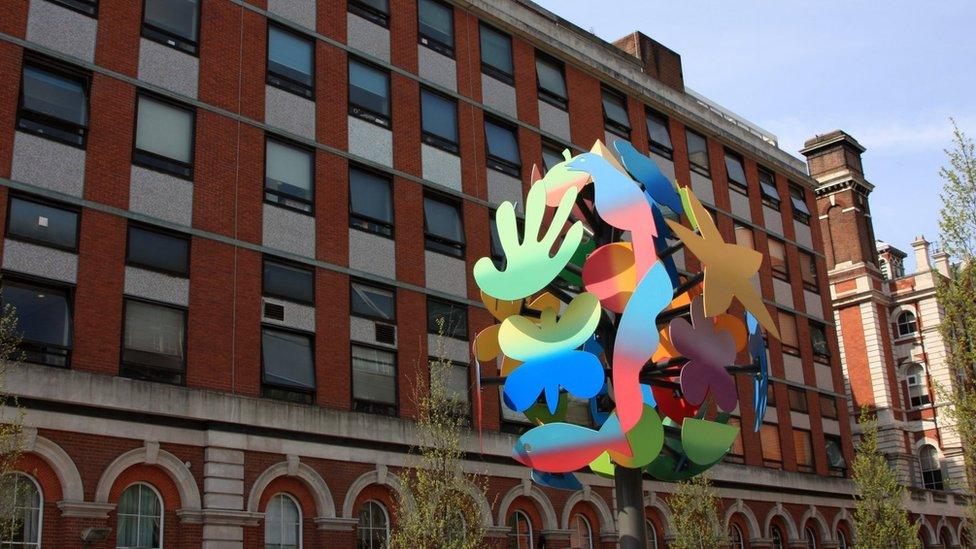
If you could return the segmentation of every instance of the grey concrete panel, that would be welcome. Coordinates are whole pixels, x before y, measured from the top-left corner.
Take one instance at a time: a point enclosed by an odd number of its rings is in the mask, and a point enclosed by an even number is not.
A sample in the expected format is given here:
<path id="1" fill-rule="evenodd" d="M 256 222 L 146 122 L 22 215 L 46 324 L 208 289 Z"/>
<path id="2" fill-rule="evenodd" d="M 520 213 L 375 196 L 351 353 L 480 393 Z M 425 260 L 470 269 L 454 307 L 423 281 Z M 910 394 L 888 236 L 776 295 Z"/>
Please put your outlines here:
<path id="1" fill-rule="evenodd" d="M 797 243 L 808 248 L 813 248 L 813 244 L 811 230 L 809 225 L 794 221 L 794 229 L 795 239 Z"/>
<path id="2" fill-rule="evenodd" d="M 764 226 L 769 231 L 779 235 L 783 235 L 783 229 L 782 218 L 780 212 L 767 206 L 763 205 Z"/>
<path id="3" fill-rule="evenodd" d="M 810 315 L 817 318 L 823 319 L 824 315 L 822 301 L 820 295 L 811 291 L 804 289 L 805 307 L 805 311 Z"/>
<path id="4" fill-rule="evenodd" d="M 751 221 L 751 214 L 748 196 L 741 194 L 741 193 L 730 188 L 729 192 L 731 203 L 731 210 L 733 214 L 741 218 Z"/>
<path id="5" fill-rule="evenodd" d="M 829 365 L 819 363 L 815 363 L 814 367 L 817 387 L 826 390 L 833 391 L 834 389 L 833 385 L 832 370 Z"/>
<path id="6" fill-rule="evenodd" d="M 397 345 L 391 345 L 386 343 L 378 342 L 375 337 L 375 328 L 376 322 L 373 320 L 355 316 L 350 316 L 350 339 L 355 342 L 365 343 L 391 349 L 396 349 Z"/>
<path id="7" fill-rule="evenodd" d="M 443 352 L 443 358 L 460 363 L 471 363 L 471 358 L 470 349 L 468 341 L 447 337 L 440 338 L 438 334 L 428 334 L 428 355 L 432 357 L 441 357 L 441 352 Z"/>
<path id="8" fill-rule="evenodd" d="M 487 169 L 487 181 L 488 201 L 494 205 L 497 205 L 504 201 L 509 201 L 516 205 L 516 211 L 523 212 L 522 184 L 518 179 L 509 175 L 492 169 Z"/>
<path id="9" fill-rule="evenodd" d="M 316 106 L 314 102 L 276 87 L 266 85 L 265 116 L 265 123 L 271 126 L 280 128 L 291 133 L 310 139 L 315 139 L 315 112 Z"/>
<path id="10" fill-rule="evenodd" d="M 790 283 L 784 281 L 777 278 L 773 278 L 774 300 L 779 304 L 789 308 L 794 308 L 792 289 Z"/>
<path id="11" fill-rule="evenodd" d="M 422 143 L 422 177 L 426 179 L 460 192 L 462 188 L 461 175 L 461 160 L 459 156 Z"/>
<path id="12" fill-rule="evenodd" d="M 138 73 L 139 79 L 186 96 L 197 98 L 199 65 L 199 59 L 193 56 L 162 44 L 143 38 L 140 42 Z"/>
<path id="13" fill-rule="evenodd" d="M 311 306 L 268 297 L 263 297 L 263 303 L 269 303 L 282 306 L 284 310 L 284 320 L 273 319 L 263 315 L 263 307 L 262 310 L 262 322 L 273 325 L 281 326 L 304 331 L 311 332 L 315 332 L 315 307 Z"/>
<path id="14" fill-rule="evenodd" d="M 464 260 L 431 251 L 425 251 L 425 265 L 426 287 L 463 298 L 467 298 L 466 275 L 466 265 Z"/>
<path id="15" fill-rule="evenodd" d="M 347 13 L 347 44 L 351 47 L 387 62 L 390 62 L 390 35 L 389 30 L 352 13 Z"/>
<path id="16" fill-rule="evenodd" d="M 674 182 L 675 180 L 675 170 L 673 161 L 653 153 L 649 155 L 661 171 L 669 181 Z"/>
<path id="17" fill-rule="evenodd" d="M 568 142 L 571 142 L 571 129 L 568 112 L 543 101 L 539 101 L 538 105 L 540 121 L 540 127 L 543 131 L 554 135 Z"/>
<path id="18" fill-rule="evenodd" d="M 442 54 L 422 45 L 418 45 L 419 76 L 451 90 L 456 92 L 457 86 L 457 78 L 456 63 L 454 59 Z"/>
<path id="19" fill-rule="evenodd" d="M 794 428 L 801 429 L 810 430 L 810 419 L 808 414 L 797 412 L 791 411 L 791 423 Z"/>
<path id="20" fill-rule="evenodd" d="M 37 136 L 21 132 L 15 132 L 11 179 L 31 184 L 77 197 L 83 197 L 84 186 L 86 151 Z"/>
<path id="21" fill-rule="evenodd" d="M 617 141 L 621 140 L 626 142 L 627 140 L 609 131 L 605 131 L 603 141 L 606 146 L 619 161 L 619 157 L 613 144 Z"/>
<path id="22" fill-rule="evenodd" d="M 482 74 L 482 96 L 485 104 L 489 107 L 517 119 L 517 102 L 515 88 L 510 85 L 485 74 Z"/>
<path id="23" fill-rule="evenodd" d="M 134 267 L 127 266 L 125 270 L 125 277 L 124 290 L 127 295 L 183 306 L 189 306 L 189 279 Z"/>
<path id="24" fill-rule="evenodd" d="M 783 358 L 785 377 L 788 380 L 801 383 L 804 381 L 803 372 L 802 359 L 798 356 L 784 353 Z"/>
<path id="25" fill-rule="evenodd" d="M 392 132 L 389 130 L 356 117 L 348 116 L 349 152 L 389 167 L 393 167 L 393 153 Z"/>
<path id="26" fill-rule="evenodd" d="M 77 255 L 70 252 L 8 239 L 4 241 L 3 258 L 3 269 L 11 271 L 71 283 L 77 283 Z"/>
<path id="27" fill-rule="evenodd" d="M 310 258 L 315 258 L 315 218 L 310 216 L 268 204 L 263 204 L 263 245 Z"/>
<path id="28" fill-rule="evenodd" d="M 43 0 L 31 0 L 28 13 L 27 40 L 52 49 L 90 62 L 94 61 L 97 27 L 97 20 L 49 1 Z"/>
<path id="29" fill-rule="evenodd" d="M 316 11 L 315 0 L 268 0 L 268 11 L 312 30 L 316 30 Z"/>
<path id="30" fill-rule="evenodd" d="M 713 185 L 711 179 L 693 171 L 692 170 L 691 175 L 692 190 L 701 202 L 713 205 L 715 204 Z"/>
<path id="31" fill-rule="evenodd" d="M 396 279 L 395 240 L 356 229 L 349 229 L 349 268 L 392 279 Z"/>
<path id="32" fill-rule="evenodd" d="M 130 180 L 130 210 L 136 212 L 186 226 L 192 226 L 193 182 L 136 166 L 132 166 Z"/>
<path id="33" fill-rule="evenodd" d="M 840 436 L 839 421 L 831 419 L 821 419 L 824 433 L 830 435 Z"/>

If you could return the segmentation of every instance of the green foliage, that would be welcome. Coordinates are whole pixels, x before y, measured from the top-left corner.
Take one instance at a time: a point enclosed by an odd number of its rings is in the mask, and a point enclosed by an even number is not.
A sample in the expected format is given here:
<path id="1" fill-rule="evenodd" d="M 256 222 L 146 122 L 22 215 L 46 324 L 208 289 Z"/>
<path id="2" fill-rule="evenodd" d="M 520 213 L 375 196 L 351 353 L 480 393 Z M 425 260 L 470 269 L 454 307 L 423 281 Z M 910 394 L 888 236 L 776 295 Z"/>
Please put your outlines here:
<path id="1" fill-rule="evenodd" d="M 667 499 L 672 512 L 674 540 L 667 546 L 674 549 L 709 549 L 724 546 L 728 541 L 720 528 L 718 519 L 719 499 L 709 479 L 704 475 L 698 475 L 687 480 L 675 483 L 677 490 Z"/>
<path id="2" fill-rule="evenodd" d="M 917 531 L 918 526 L 910 522 L 904 507 L 905 489 L 898 481 L 896 473 L 888 464 L 878 445 L 878 422 L 868 414 L 867 409 L 862 409 L 858 422 L 862 430 L 860 443 L 857 448 L 853 465 L 856 505 L 853 523 L 858 547 L 907 549 L 920 547 Z"/>
<path id="3" fill-rule="evenodd" d="M 939 222 L 944 250 L 954 257 L 966 262 L 976 257 L 976 200 L 976 146 L 953 121 L 954 137 L 953 142 L 954 148 L 946 150 L 949 165 L 941 168 L 940 175 L 944 182 L 941 198 L 943 203 Z"/>
<path id="4" fill-rule="evenodd" d="M 5 392 L 3 384 L 5 371 L 21 357 L 18 348 L 20 342 L 15 308 L 8 304 L 0 308 L 0 539 L 10 539 L 7 534 L 17 530 L 20 521 L 9 519 L 14 516 L 13 510 L 20 495 L 17 490 L 9 488 L 15 484 L 9 476 L 4 480 L 5 475 L 13 471 L 13 466 L 21 454 L 21 430 L 22 414 L 17 407 L 16 399 Z"/>
<path id="5" fill-rule="evenodd" d="M 472 496 L 484 497 L 487 487 L 486 477 L 466 473 L 462 468 L 463 451 L 461 446 L 468 419 L 462 415 L 446 381 L 453 364 L 445 356 L 443 329 L 441 324 L 436 347 L 435 358 L 429 362 L 429 385 L 420 380 L 415 384 L 413 391 L 419 414 L 417 425 L 419 444 L 415 451 L 416 464 L 403 472 L 407 498 L 398 502 L 398 512 L 390 542 L 390 548 L 431 549 L 474 549 L 482 546 L 487 526 L 482 520 L 480 510 Z"/>

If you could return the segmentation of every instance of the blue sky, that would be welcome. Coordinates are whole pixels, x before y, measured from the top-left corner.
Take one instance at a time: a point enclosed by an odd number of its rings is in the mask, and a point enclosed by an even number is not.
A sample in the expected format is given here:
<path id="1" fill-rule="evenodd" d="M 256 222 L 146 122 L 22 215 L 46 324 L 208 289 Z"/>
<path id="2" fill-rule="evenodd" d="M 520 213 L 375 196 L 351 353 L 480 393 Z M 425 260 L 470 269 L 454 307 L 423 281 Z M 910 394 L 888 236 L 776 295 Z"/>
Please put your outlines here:
<path id="1" fill-rule="evenodd" d="M 918 233 L 933 241 L 938 241 L 939 173 L 951 138 L 950 115 L 972 136 L 976 136 L 976 41 L 976 1 L 911 2 L 896 0 L 738 1 L 536 0 L 540 5 L 609 41 L 638 29 L 681 54 L 686 85 L 778 136 L 781 148 L 796 156 L 805 138 L 843 128 L 868 149 L 863 158 L 866 178 L 876 186 L 870 200 L 877 236 L 910 253 L 910 243 Z"/>

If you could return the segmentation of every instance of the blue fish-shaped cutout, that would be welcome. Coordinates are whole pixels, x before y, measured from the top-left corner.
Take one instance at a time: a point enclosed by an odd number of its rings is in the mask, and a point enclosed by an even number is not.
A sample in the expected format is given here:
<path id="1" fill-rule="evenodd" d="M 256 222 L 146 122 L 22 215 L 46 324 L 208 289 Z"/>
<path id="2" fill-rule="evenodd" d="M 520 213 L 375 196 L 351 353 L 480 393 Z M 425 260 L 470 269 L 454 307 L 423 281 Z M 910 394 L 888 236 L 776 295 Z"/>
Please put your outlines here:
<path id="1" fill-rule="evenodd" d="M 759 370 L 754 376 L 753 407 L 755 411 L 754 433 L 760 430 L 767 405 L 769 379 L 768 374 L 768 364 L 765 339 L 763 338 L 759 322 L 750 312 L 745 312 L 748 335 L 748 349 L 754 364 L 758 365 Z"/>
<path id="2" fill-rule="evenodd" d="M 652 159 L 638 151 L 630 142 L 623 140 L 618 140 L 613 143 L 623 165 L 633 178 L 644 185 L 646 191 L 656 203 L 667 207 L 679 214 L 683 211 L 681 200 L 673 184 L 661 171 Z"/>
<path id="3" fill-rule="evenodd" d="M 540 393 L 544 393 L 550 413 L 555 413 L 559 398 L 559 388 L 563 387 L 570 393 L 579 398 L 590 398 L 598 394 L 603 384 L 605 376 L 601 362 L 595 355 L 584 351 L 568 350 L 528 360 L 511 372 L 506 380 L 503 393 L 506 404 L 515 411 L 522 412 L 534 404 Z"/>
<path id="4" fill-rule="evenodd" d="M 583 486 L 574 473 L 551 473 L 533 470 L 530 476 L 534 482 L 542 486 L 569 491 L 583 490 Z"/>
<path id="5" fill-rule="evenodd" d="M 524 433 L 516 443 L 513 452 L 513 458 L 523 464 L 539 471 L 554 473 L 563 473 L 575 471 L 586 466 L 608 449 L 629 457 L 634 454 L 615 414 L 611 416 L 598 431 L 568 423 L 554 423 L 538 426 Z"/>

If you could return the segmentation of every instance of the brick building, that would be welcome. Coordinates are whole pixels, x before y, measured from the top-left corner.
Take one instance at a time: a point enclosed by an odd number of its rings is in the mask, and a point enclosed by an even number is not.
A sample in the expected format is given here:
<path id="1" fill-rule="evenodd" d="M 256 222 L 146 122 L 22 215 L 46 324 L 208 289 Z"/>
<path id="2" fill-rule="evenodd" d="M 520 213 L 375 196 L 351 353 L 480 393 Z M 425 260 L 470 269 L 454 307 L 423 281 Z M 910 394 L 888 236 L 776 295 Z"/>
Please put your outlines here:
<path id="1" fill-rule="evenodd" d="M 949 256 L 943 252 L 930 253 L 930 243 L 921 236 L 912 241 L 916 270 L 907 274 L 904 264 L 906 253 L 875 238 L 868 197 L 874 187 L 864 177 L 860 156 L 866 149 L 847 133 L 836 131 L 808 140 L 802 152 L 807 156 L 811 175 L 818 181 L 817 196 L 818 212 L 822 222 L 830 288 L 841 353 L 841 362 L 852 408 L 867 406 L 877 411 L 881 448 L 910 491 L 909 510 L 918 514 L 940 507 L 963 504 L 968 485 L 961 440 L 950 419 L 941 410 L 935 388 L 940 385 L 950 391 L 955 381 L 945 361 L 946 348 L 938 328 L 943 314 L 936 297 L 937 280 L 950 275 Z M 951 528 L 925 522 L 921 534 L 926 541 L 952 542 Z"/>
<path id="2" fill-rule="evenodd" d="M 745 429 L 727 461 L 712 470 L 723 499 L 722 519 L 737 547 L 845 547 L 851 544 L 851 425 L 833 327 L 820 220 L 813 212 L 816 185 L 801 161 L 778 149 L 774 137 L 684 87 L 679 55 L 638 33 L 611 45 L 525 0 L 144 0 L 15 0 L 5 4 L 0 28 L 0 146 L 3 296 L 20 312 L 26 361 L 7 372 L 5 387 L 20 398 L 25 428 L 20 472 L 4 482 L 24 486 L 25 546 L 94 547 L 380 547 L 395 516 L 398 469 L 416 438 L 411 387 L 424 378 L 435 318 L 447 317 L 458 399 L 471 410 L 474 397 L 467 338 L 491 322 L 469 273 L 477 258 L 494 254 L 488 216 L 500 201 L 522 197 L 531 165 L 552 163 L 562 149 L 585 150 L 596 140 L 629 139 L 710 206 L 724 235 L 772 257 L 755 280 L 784 337 L 769 344 L 773 386 L 760 433 Z M 615 546 L 612 482 L 583 474 L 587 489 L 573 494 L 538 488 L 509 456 L 520 418 L 502 408 L 496 387 L 483 395 L 484 451 L 472 436 L 467 467 L 490 475 L 489 495 L 479 503 L 492 547 Z M 663 547 L 669 533 L 668 484 L 646 480 L 646 503 L 653 546 Z M 932 507 L 923 520 L 957 544 L 960 511 L 951 504 Z M 741 424 L 752 425 L 751 382 L 739 385 Z M 679 255 L 679 265 L 695 270 L 696 259 Z"/>

